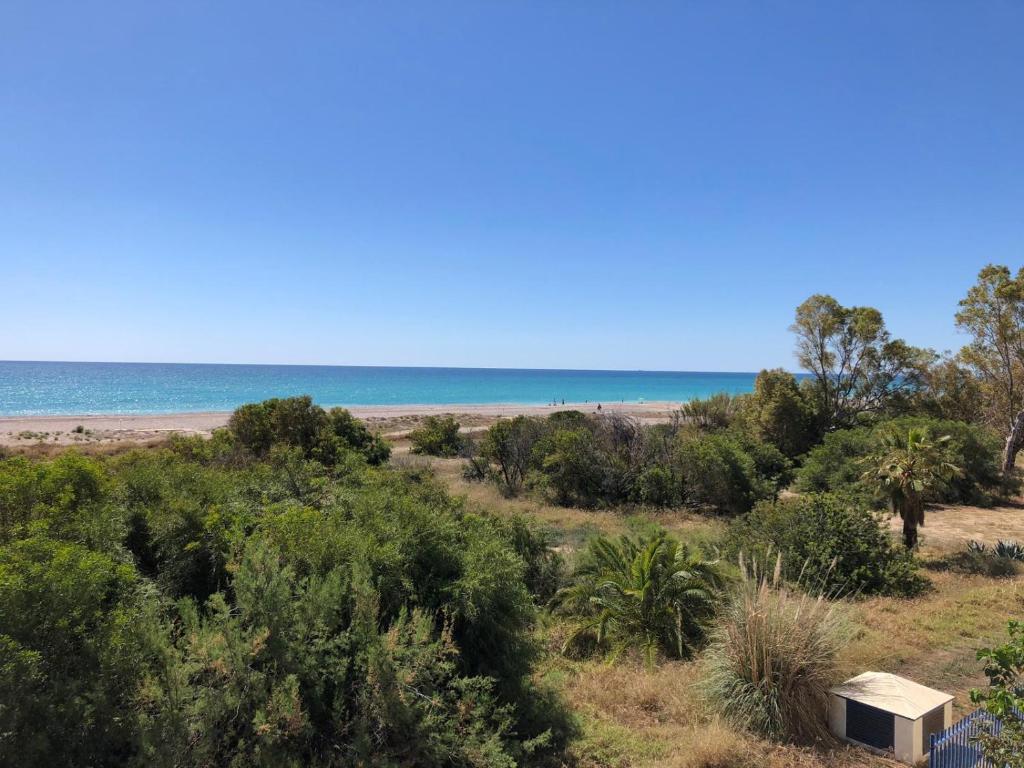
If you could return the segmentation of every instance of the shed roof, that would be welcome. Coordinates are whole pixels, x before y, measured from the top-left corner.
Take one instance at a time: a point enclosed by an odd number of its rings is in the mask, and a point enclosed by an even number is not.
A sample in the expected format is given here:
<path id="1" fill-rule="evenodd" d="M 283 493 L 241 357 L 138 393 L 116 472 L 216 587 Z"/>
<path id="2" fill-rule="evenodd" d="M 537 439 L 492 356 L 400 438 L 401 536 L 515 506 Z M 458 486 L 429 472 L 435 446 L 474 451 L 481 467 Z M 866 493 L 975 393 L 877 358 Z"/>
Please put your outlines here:
<path id="1" fill-rule="evenodd" d="M 861 674 L 831 689 L 833 694 L 893 713 L 902 717 L 915 720 L 951 700 L 954 696 L 924 686 L 902 677 L 893 674 L 868 671 Z"/>

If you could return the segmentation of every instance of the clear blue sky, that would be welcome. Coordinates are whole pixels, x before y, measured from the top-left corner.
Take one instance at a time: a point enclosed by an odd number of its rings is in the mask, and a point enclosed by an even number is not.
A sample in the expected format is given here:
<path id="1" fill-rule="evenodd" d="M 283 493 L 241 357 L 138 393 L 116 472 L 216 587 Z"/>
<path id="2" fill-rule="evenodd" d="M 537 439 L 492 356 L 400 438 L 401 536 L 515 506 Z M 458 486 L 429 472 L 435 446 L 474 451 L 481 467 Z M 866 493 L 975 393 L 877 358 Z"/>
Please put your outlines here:
<path id="1" fill-rule="evenodd" d="M 1024 2 L 601 2 L 597 0 L 526 2 L 24 2 L 0 5 L 0 261 L 5 319 L 0 359 L 121 360 L 736 370 L 794 364 L 788 327 L 795 305 L 814 291 L 882 309 L 895 335 L 943 350 L 963 343 L 952 323 L 957 303 L 984 262 L 1024 262 Z"/>

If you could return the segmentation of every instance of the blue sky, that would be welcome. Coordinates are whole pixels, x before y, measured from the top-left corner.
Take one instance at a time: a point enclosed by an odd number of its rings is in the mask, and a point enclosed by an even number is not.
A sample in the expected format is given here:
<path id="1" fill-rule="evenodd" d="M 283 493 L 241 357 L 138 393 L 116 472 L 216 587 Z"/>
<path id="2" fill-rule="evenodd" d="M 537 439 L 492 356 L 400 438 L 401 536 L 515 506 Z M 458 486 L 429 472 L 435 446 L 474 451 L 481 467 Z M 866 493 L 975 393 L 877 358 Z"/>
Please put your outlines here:
<path id="1" fill-rule="evenodd" d="M 794 365 L 789 327 L 796 304 L 815 291 L 882 309 L 894 334 L 943 350 L 963 343 L 952 324 L 957 302 L 987 261 L 1020 266 L 1024 250 L 1024 4 L 1017 2 L 464 2 L 132 2 L 8 2 L 0 6 L 0 256 L 6 326 L 0 337 L 0 359 L 43 359 L 740 370 Z"/>

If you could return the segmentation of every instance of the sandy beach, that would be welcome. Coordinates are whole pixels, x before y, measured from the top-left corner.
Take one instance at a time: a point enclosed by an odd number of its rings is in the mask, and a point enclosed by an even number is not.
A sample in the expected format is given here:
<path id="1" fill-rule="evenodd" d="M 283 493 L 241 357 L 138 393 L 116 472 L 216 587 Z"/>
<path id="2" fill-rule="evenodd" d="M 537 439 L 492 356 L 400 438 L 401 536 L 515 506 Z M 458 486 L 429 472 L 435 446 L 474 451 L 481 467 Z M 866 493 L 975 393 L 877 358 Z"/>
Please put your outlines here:
<path id="1" fill-rule="evenodd" d="M 164 438 L 173 433 L 207 435 L 228 422 L 230 411 L 141 415 L 88 415 L 0 417 L 0 445 L 23 446 L 41 443 L 62 445 L 86 443 L 149 442 Z M 563 410 L 597 411 L 597 402 L 550 405 L 492 404 L 353 406 L 348 409 L 376 430 L 386 434 L 398 434 L 413 427 L 426 415 L 455 415 L 466 427 L 483 426 L 498 418 L 519 415 L 545 415 Z M 652 422 L 667 419 L 681 404 L 674 402 L 647 402 L 643 403 L 601 403 L 601 411 L 619 413 Z"/>

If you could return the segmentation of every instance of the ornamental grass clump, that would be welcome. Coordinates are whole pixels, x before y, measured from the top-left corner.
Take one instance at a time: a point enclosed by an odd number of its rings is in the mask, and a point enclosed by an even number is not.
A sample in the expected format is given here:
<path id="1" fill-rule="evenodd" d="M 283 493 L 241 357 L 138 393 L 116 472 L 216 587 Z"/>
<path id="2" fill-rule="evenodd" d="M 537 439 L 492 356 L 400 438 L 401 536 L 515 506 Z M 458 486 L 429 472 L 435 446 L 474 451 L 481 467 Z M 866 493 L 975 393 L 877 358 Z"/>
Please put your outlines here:
<path id="1" fill-rule="evenodd" d="M 779 555 L 772 573 L 761 570 L 756 562 L 747 565 L 740 556 L 740 569 L 743 576 L 721 617 L 705 655 L 704 691 L 713 706 L 736 725 L 772 739 L 808 743 L 827 738 L 826 718 L 829 688 L 837 681 L 837 654 L 850 638 L 842 605 L 785 585 L 781 577 L 783 560 Z"/>

